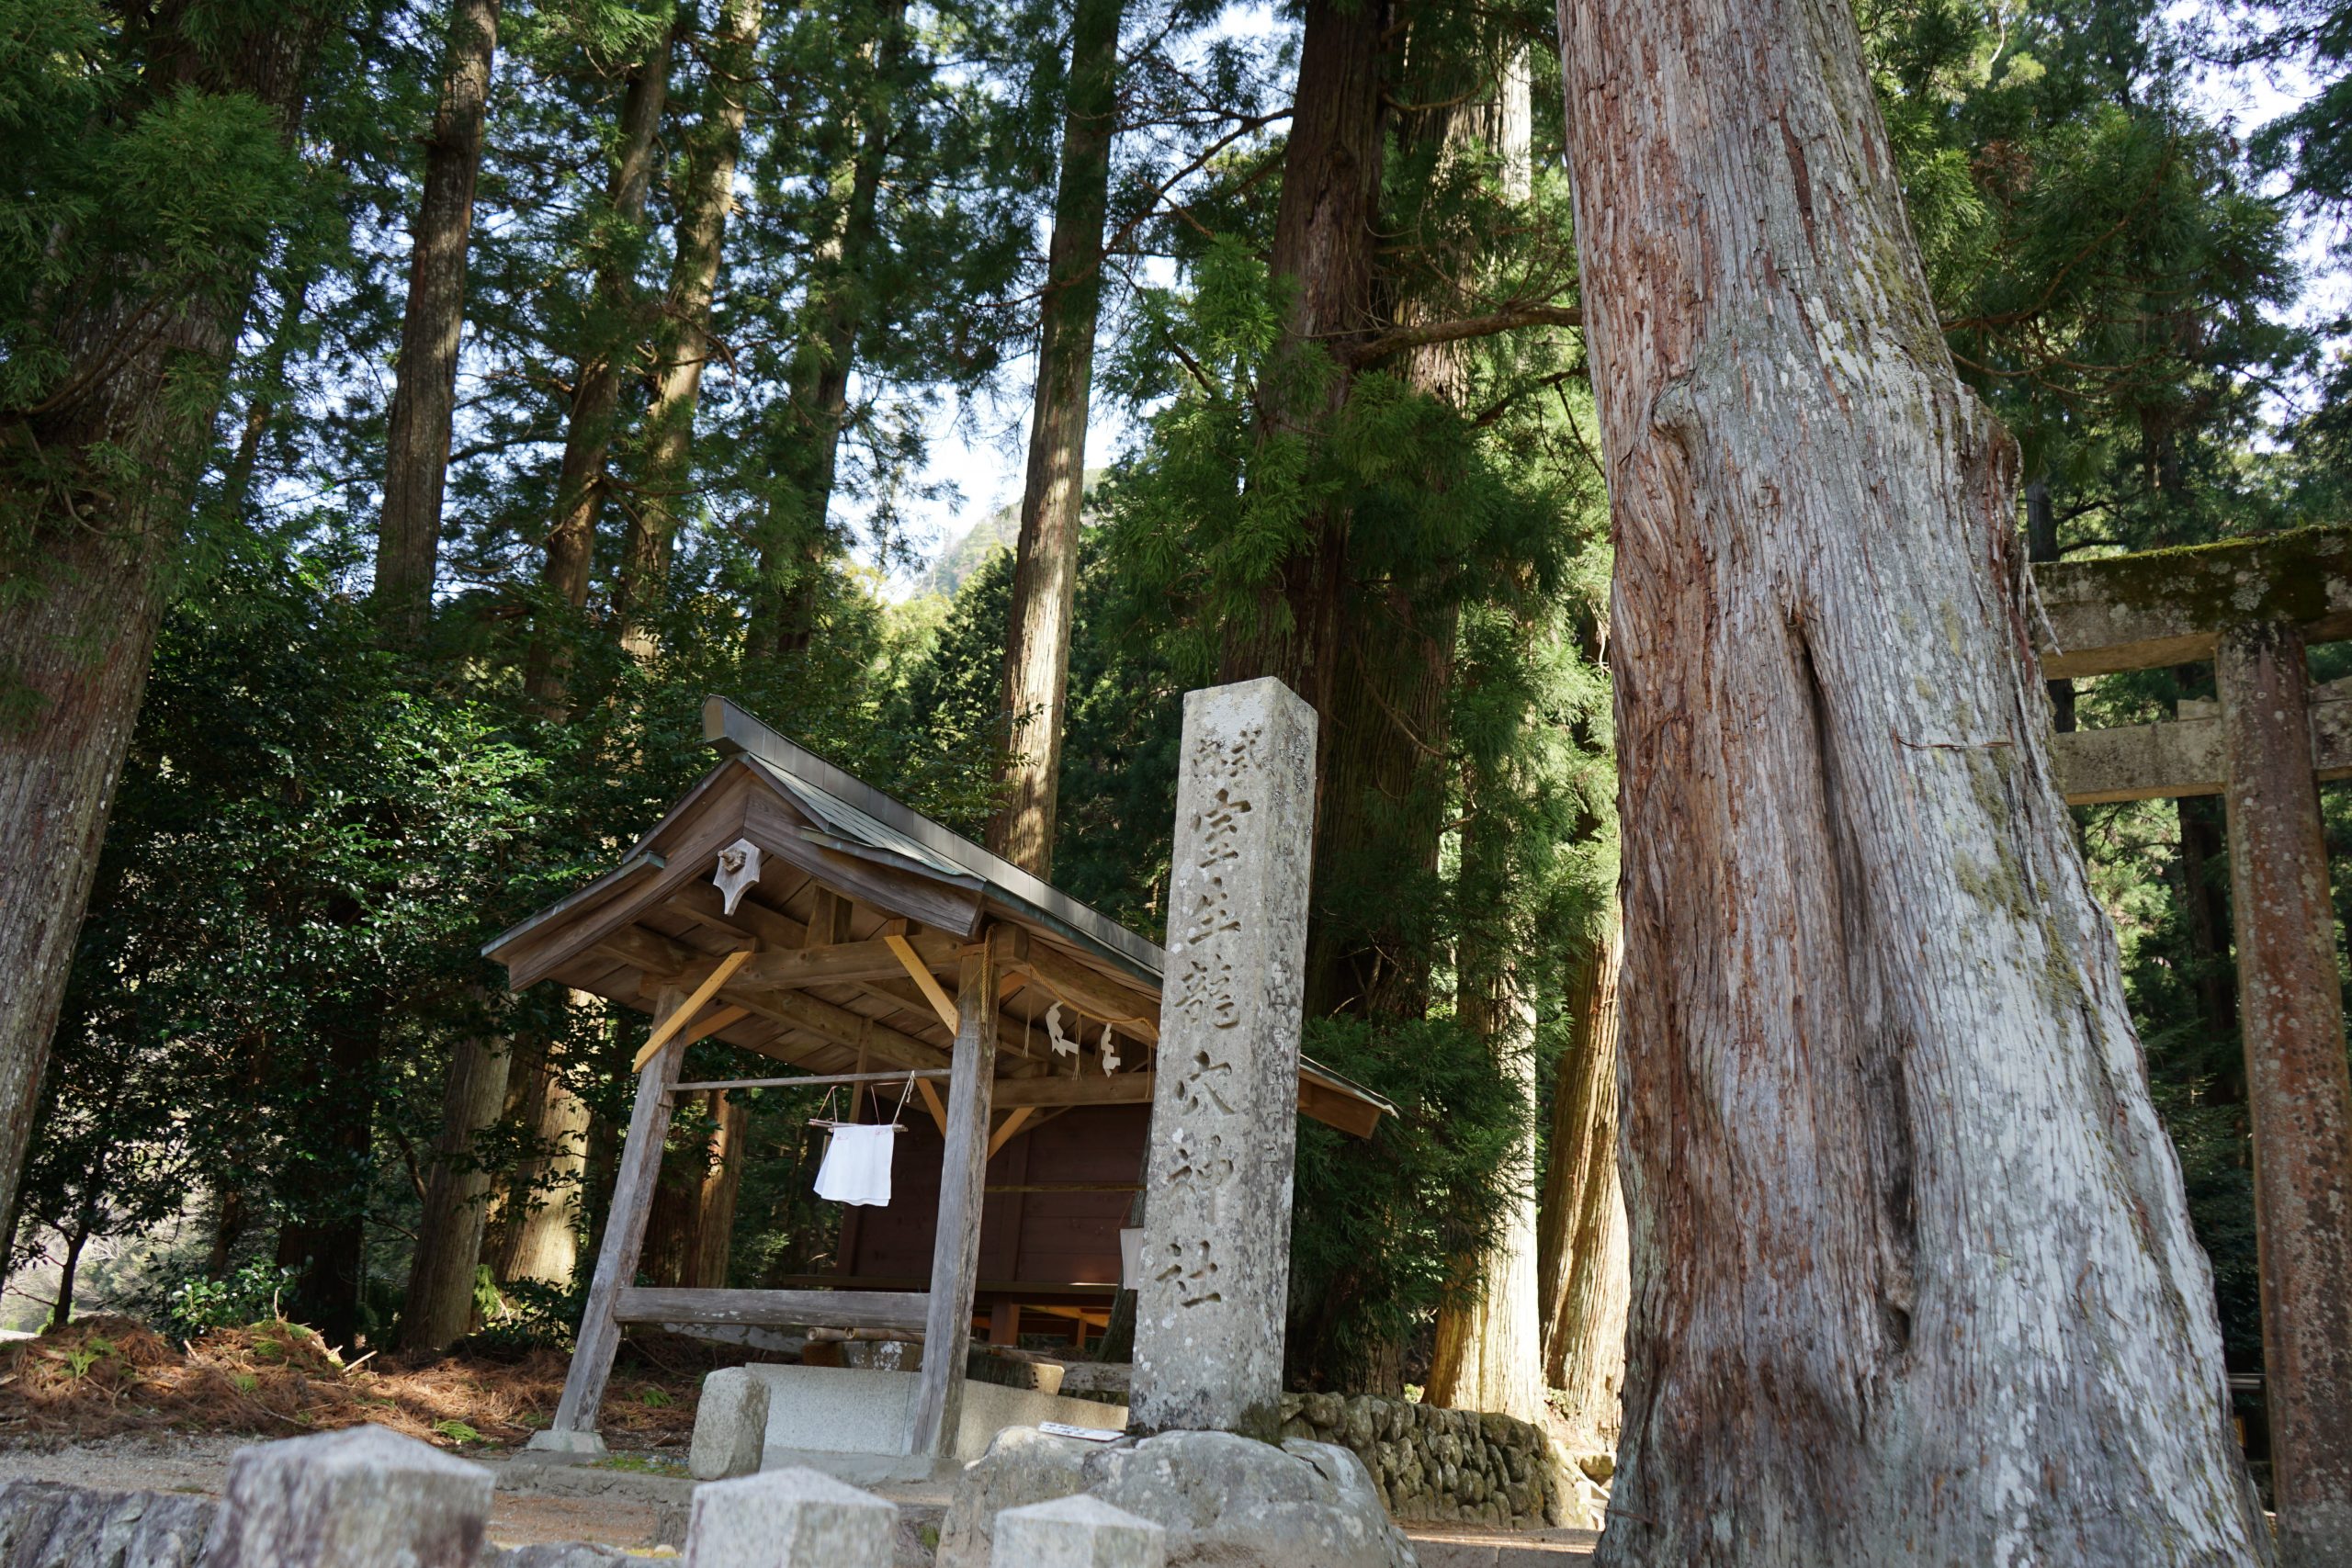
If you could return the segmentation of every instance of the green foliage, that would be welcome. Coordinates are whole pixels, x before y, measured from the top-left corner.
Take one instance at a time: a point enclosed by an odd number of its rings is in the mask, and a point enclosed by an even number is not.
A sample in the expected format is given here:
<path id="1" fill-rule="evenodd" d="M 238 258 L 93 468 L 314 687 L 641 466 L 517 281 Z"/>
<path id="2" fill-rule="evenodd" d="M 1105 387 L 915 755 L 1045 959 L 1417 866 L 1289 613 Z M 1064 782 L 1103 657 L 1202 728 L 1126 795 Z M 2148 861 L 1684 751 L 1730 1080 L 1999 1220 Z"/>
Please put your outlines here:
<path id="1" fill-rule="evenodd" d="M 1291 1382 L 1351 1388 L 1376 1385 L 1382 1361 L 1435 1311 L 1451 1283 L 1453 1260 L 1485 1242 L 1510 1193 L 1498 1176 L 1503 1158 L 1524 1129 L 1524 1111 L 1483 1049 L 1450 1020 L 1384 1022 L 1325 1018 L 1309 1024 L 1302 1047 L 1318 1061 L 1389 1099 L 1398 1110 L 1369 1142 L 1301 1119 L 1293 1210 L 1290 1307 L 1286 1351 Z"/>

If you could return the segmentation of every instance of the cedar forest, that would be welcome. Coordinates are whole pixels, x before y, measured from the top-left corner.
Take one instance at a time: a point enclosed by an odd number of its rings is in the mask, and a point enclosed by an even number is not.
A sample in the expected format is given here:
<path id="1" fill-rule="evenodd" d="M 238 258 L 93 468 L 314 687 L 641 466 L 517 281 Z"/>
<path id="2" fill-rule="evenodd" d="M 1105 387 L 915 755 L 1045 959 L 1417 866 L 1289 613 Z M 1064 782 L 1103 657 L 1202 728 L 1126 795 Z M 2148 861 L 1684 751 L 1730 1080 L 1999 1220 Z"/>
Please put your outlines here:
<path id="1" fill-rule="evenodd" d="M 1292 1385 L 1461 1397 L 1482 1280 L 1532 1267 L 1554 1406 L 1589 1424 L 1610 1395 L 1567 1375 L 1625 1313 L 1614 1163 L 1618 865 L 1607 495 L 1577 276 L 1556 18 L 1547 5 L 1319 0 L 1272 10 L 1184 0 L 0 0 L 0 1235 L 12 1237 L 11 1327 L 104 1308 L 191 1330 L 281 1306 L 338 1344 L 445 1348 L 412 1294 L 430 1273 L 487 1340 L 562 1344 L 578 1314 L 647 1022 L 554 986 L 510 996 L 483 941 L 605 870 L 709 765 L 698 710 L 714 693 L 1155 941 L 1163 929 L 1180 698 L 1192 686 L 1278 674 L 1323 717 L 1304 1047 L 1399 1108 L 1368 1144 L 1301 1125 L 1288 1352 Z M 2023 547 L 2046 561 L 2342 523 L 2352 461 L 2352 370 L 2326 307 L 2352 199 L 2352 7 L 2338 0 L 2163 12 L 2120 0 L 1856 0 L 1860 33 L 1952 361 L 2019 442 Z M 2215 1289 L 2231 1371 L 2261 1370 L 2256 1249 L 2220 802 L 2188 798 L 2075 809 Z M 702 1168 L 711 1111 L 678 1117 L 643 1268 L 656 1282 L 747 1286 L 825 1267 L 839 1214 L 813 1198 L 808 1096 L 751 1090 L 722 1168 Z M 950 417 L 1020 485 L 1018 537 L 914 581 Z M 2155 717 L 2212 690 L 2207 668 L 2052 683 L 2058 727 Z M 2293 73 L 2301 106 L 2237 135 L 2197 85 L 2217 70 Z M 458 1119 L 465 1064 L 493 1057 L 504 1094 L 480 1130 Z M 2338 918 L 2352 910 L 2352 807 L 2326 793 Z M 478 1258 L 426 1260 L 466 1205 L 482 1220 Z M 758 1060 L 702 1042 L 688 1077 L 756 1071 Z M 995 479 L 962 474 L 964 527 Z"/>

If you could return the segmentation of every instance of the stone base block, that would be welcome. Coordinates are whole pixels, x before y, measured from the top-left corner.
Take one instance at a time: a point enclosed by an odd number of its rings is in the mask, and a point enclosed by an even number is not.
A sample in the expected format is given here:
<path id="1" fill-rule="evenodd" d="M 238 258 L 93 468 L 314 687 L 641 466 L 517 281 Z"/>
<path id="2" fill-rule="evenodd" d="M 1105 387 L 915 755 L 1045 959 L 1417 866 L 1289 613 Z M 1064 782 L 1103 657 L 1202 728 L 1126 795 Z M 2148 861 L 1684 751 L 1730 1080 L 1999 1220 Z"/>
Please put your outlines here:
<path id="1" fill-rule="evenodd" d="M 1166 1568 L 1166 1531 L 1159 1525 L 1083 1495 L 1003 1511 L 997 1519 L 992 1568 Z"/>
<path id="2" fill-rule="evenodd" d="M 702 1485 L 695 1491 L 684 1558 L 690 1568 L 892 1568 L 898 1512 L 892 1504 L 828 1476 L 806 1469 L 788 1469 Z"/>
<path id="3" fill-rule="evenodd" d="M 248 1447 L 233 1456 L 204 1560 L 209 1568 L 471 1568 L 481 1549 L 492 1493 L 492 1472 L 389 1429 L 373 1425 Z"/>
<path id="4" fill-rule="evenodd" d="M 710 1481 L 754 1473 L 761 1469 L 765 1440 L 769 1403 L 768 1385 L 741 1367 L 716 1370 L 706 1377 L 699 1393 L 688 1469 L 696 1479 Z"/>
<path id="5" fill-rule="evenodd" d="M 533 1434 L 526 1445 L 526 1453 L 546 1456 L 542 1463 L 584 1462 L 607 1456 L 609 1450 L 601 1436 L 594 1431 L 563 1431 L 547 1429 Z"/>

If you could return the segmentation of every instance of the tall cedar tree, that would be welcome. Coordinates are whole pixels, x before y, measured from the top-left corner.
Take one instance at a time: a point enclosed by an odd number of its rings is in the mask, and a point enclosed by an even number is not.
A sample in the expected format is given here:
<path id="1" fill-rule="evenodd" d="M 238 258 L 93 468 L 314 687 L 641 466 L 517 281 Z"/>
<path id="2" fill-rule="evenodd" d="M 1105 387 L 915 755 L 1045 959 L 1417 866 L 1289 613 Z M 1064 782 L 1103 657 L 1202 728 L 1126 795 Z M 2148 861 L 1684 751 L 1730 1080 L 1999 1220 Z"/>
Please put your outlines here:
<path id="1" fill-rule="evenodd" d="M 447 58 L 439 103 L 428 135 L 422 192 L 412 231 L 409 277 L 395 386 L 388 418 L 384 497 L 378 534 L 374 592 L 385 624 L 400 642 L 415 643 L 430 615 L 452 434 L 458 352 L 465 315 L 467 254 L 471 233 L 484 121 L 498 40 L 501 0 L 454 0 L 449 10 Z"/>
<path id="2" fill-rule="evenodd" d="M 57 8 L 55 51 L 32 53 L 28 87 L 57 117 L 35 133 L 56 140 L 22 165 L 50 220 L 8 240 L 5 374 L 0 376 L 0 549 L 6 549 L 7 613 L 0 615 L 0 675 L 8 698 L 0 741 L 0 829 L 13 847 L 0 876 L 0 964 L 16 978 L 0 1005 L 0 1235 L 11 1231 L 36 1101 L 107 818 L 141 696 L 154 638 L 189 527 L 194 489 L 259 263 L 300 189 L 292 148 L 317 51 L 336 14 L 329 3 L 266 8 L 193 1 L 113 17 L 88 5 Z"/>
<path id="3" fill-rule="evenodd" d="M 1117 54 L 1124 0 L 1075 0 L 1057 192 L 1042 307 L 1030 439 L 1005 653 L 1004 711 L 1014 727 L 1003 757 L 1004 802 L 989 825 L 989 847 L 1041 878 L 1050 879 L 1066 715 L 1095 339 L 1103 286 L 1103 234 L 1117 101 Z"/>
<path id="4" fill-rule="evenodd" d="M 1906 219 L 1852 16 L 1844 4 L 1767 0 L 1730 12 L 1667 0 L 1566 3 L 1561 36 L 1577 229 L 1617 532 L 1616 662 L 1625 874 L 1626 1154 L 1636 1302 L 1606 1564 L 1702 1559 L 1734 1538 L 1748 1563 L 1881 1563 L 1892 1559 L 2175 1563 L 2267 1561 L 2267 1531 L 2231 1432 L 2208 1274 L 2185 1215 L 2178 1163 L 2153 1111 L 2108 922 L 2092 897 L 2052 773 L 2015 532 L 2015 444 L 1956 378 Z"/>

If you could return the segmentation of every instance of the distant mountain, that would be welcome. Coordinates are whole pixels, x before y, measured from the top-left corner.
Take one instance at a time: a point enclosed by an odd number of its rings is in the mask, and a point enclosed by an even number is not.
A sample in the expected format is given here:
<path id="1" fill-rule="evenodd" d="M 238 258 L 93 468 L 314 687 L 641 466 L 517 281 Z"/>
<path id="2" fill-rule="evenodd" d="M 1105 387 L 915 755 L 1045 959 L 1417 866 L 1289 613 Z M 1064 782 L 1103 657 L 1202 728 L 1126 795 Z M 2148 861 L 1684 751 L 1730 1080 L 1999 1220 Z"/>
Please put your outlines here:
<path id="1" fill-rule="evenodd" d="M 1017 501 L 989 513 L 959 536 L 946 542 L 914 582 L 914 594 L 952 597 L 969 577 L 980 570 L 1000 550 L 1012 550 L 1018 545 L 1019 508 Z M 1081 513 L 1082 525 L 1091 526 L 1101 520 L 1091 503 L 1106 469 L 1091 468 L 1084 478 L 1088 501 Z"/>

